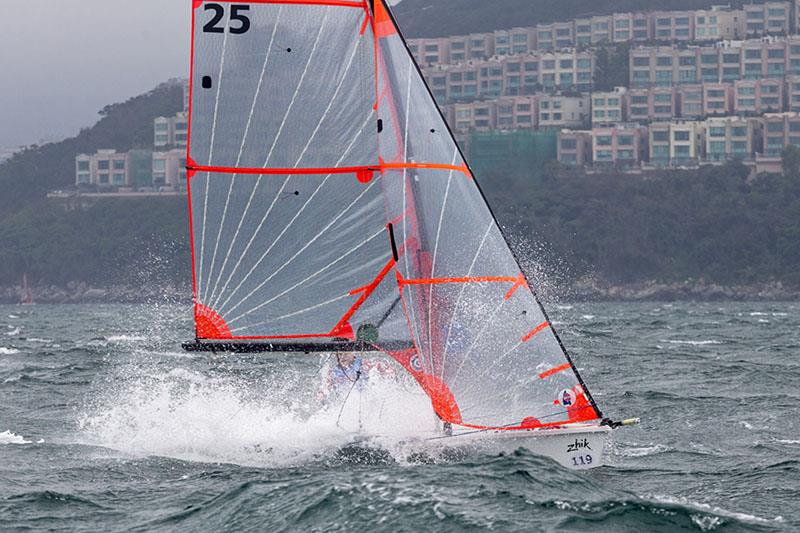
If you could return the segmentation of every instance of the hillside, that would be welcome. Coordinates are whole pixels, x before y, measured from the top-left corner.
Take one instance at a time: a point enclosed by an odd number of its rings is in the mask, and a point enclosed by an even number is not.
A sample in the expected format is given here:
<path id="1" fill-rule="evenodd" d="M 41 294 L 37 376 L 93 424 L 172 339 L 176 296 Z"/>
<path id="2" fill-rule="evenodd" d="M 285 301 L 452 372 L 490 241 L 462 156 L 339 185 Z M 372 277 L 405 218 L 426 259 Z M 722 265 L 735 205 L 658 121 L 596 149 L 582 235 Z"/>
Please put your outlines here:
<path id="1" fill-rule="evenodd" d="M 99 149 L 109 148 L 124 151 L 136 148 L 151 148 L 153 144 L 153 118 L 173 115 L 182 109 L 182 91 L 179 83 L 164 83 L 148 93 L 130 99 L 126 102 L 107 106 L 99 112 L 100 119 L 93 127 L 84 129 L 76 136 L 57 143 L 28 147 L 0 166 L 0 218 L 0 222 L 14 211 L 30 203 L 44 198 L 49 191 L 71 186 L 75 180 L 75 156 L 80 153 L 92 153 Z"/>
<path id="2" fill-rule="evenodd" d="M 561 0 L 557 1 L 541 0 L 403 0 L 393 9 L 406 37 L 436 37 L 483 32 L 516 27 L 533 26 L 537 24 L 568 20 L 579 17 L 624 12 L 655 10 L 675 10 L 708 8 L 713 5 L 722 3 L 717 0 L 664 0 L 660 1 L 622 0 Z M 741 5 L 743 1 L 731 1 L 731 5 Z"/>

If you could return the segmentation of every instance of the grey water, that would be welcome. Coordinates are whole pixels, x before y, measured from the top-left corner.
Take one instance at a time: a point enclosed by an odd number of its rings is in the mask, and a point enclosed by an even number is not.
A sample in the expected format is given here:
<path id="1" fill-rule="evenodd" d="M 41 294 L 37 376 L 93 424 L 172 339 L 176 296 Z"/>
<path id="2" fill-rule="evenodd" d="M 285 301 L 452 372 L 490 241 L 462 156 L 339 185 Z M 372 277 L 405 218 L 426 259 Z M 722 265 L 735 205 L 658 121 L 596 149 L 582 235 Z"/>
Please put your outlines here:
<path id="1" fill-rule="evenodd" d="M 521 449 L 512 455 L 486 452 L 418 461 L 405 448 L 403 435 L 431 422 L 425 399 L 400 382 L 370 383 L 371 390 L 359 392 L 337 427 L 338 409 L 318 409 L 321 358 L 317 356 L 185 354 L 179 346 L 192 332 L 190 311 L 182 306 L 120 305 L 0 306 L 0 530 L 107 531 L 245 531 L 314 530 L 459 531 L 469 529 L 587 531 L 798 531 L 800 520 L 800 303 L 579 303 L 551 307 L 554 320 L 599 405 L 611 418 L 642 417 L 641 426 L 614 431 L 607 467 L 576 473 Z M 375 453 L 353 456 L 342 453 L 356 415 L 375 436 Z"/>

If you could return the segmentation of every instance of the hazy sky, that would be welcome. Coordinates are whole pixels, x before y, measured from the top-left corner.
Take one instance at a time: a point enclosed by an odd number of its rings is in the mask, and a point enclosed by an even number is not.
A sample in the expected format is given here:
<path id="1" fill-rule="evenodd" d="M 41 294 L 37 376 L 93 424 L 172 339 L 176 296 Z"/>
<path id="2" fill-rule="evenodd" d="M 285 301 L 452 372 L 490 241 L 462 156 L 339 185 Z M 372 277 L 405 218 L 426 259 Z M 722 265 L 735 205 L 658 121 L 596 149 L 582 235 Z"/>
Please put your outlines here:
<path id="1" fill-rule="evenodd" d="M 0 148 L 35 143 L 42 139 L 61 138 L 76 134 L 80 128 L 94 124 L 99 110 L 105 106 L 145 92 L 171 77 L 189 77 L 190 0 L 25 0 L 18 2 L 5 1 L 0 28 Z"/>

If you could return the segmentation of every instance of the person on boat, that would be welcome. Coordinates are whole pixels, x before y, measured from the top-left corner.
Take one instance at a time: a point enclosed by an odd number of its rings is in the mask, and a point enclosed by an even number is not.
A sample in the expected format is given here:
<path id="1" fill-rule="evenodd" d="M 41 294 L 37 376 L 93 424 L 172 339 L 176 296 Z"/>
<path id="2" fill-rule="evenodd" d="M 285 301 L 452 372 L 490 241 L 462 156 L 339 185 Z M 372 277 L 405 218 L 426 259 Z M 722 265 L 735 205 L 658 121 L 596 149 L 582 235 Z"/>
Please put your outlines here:
<path id="1" fill-rule="evenodd" d="M 350 352 L 342 352 L 334 356 L 332 361 L 326 369 L 318 395 L 319 401 L 326 403 L 331 399 L 347 393 L 357 386 L 361 391 L 368 383 L 370 375 L 374 372 L 386 376 L 394 376 L 394 369 L 386 362 L 369 360 Z"/>

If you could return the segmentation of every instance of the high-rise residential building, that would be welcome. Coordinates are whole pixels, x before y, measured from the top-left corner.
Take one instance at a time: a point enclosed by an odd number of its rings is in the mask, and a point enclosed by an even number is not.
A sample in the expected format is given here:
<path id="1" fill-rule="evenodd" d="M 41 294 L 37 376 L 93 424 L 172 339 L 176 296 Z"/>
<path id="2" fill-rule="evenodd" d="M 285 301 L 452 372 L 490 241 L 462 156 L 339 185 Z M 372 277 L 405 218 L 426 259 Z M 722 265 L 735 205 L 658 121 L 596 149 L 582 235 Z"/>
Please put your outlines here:
<path id="1" fill-rule="evenodd" d="M 704 143 L 704 128 L 702 123 L 694 121 L 673 121 L 669 122 L 654 122 L 649 125 L 649 161 L 652 166 L 663 167 L 671 166 L 676 167 L 693 166 L 697 164 L 701 156 Z"/>
<path id="2" fill-rule="evenodd" d="M 612 91 L 596 91 L 591 94 L 592 125 L 608 125 L 627 120 L 627 89 L 624 87 L 617 87 Z"/>
<path id="3" fill-rule="evenodd" d="M 677 93 L 676 88 L 672 87 L 653 87 L 637 89 L 630 89 L 626 94 L 628 119 L 626 120 L 644 123 L 651 121 L 661 121 L 670 120 L 678 117 Z"/>
<path id="4" fill-rule="evenodd" d="M 728 117 L 715 117 L 707 119 L 704 124 L 705 130 L 705 160 L 713 162 L 729 161 L 734 159 L 747 160 L 752 159 L 755 149 L 755 141 L 758 130 L 757 125 L 758 119 L 732 116 Z"/>
<path id="5" fill-rule="evenodd" d="M 551 95 L 542 95 L 539 100 L 539 116 L 538 125 L 540 129 L 557 129 L 573 127 L 581 127 L 589 124 L 590 112 L 590 98 L 588 95 L 584 96 L 569 96 L 558 94 Z"/>
<path id="6" fill-rule="evenodd" d="M 636 124 L 617 124 L 612 126 L 596 127 L 592 129 L 592 150 L 593 166 L 598 167 L 630 168 L 640 166 L 646 154 L 646 148 L 647 128 Z"/>
<path id="7" fill-rule="evenodd" d="M 694 13 L 690 11 L 657 11 L 650 14 L 653 21 L 654 33 L 654 40 L 662 42 L 689 42 L 695 40 L 695 20 Z"/>
<path id="8" fill-rule="evenodd" d="M 557 160 L 564 165 L 569 166 L 583 167 L 591 164 L 592 160 L 592 131 L 563 129 L 558 133 Z"/>

